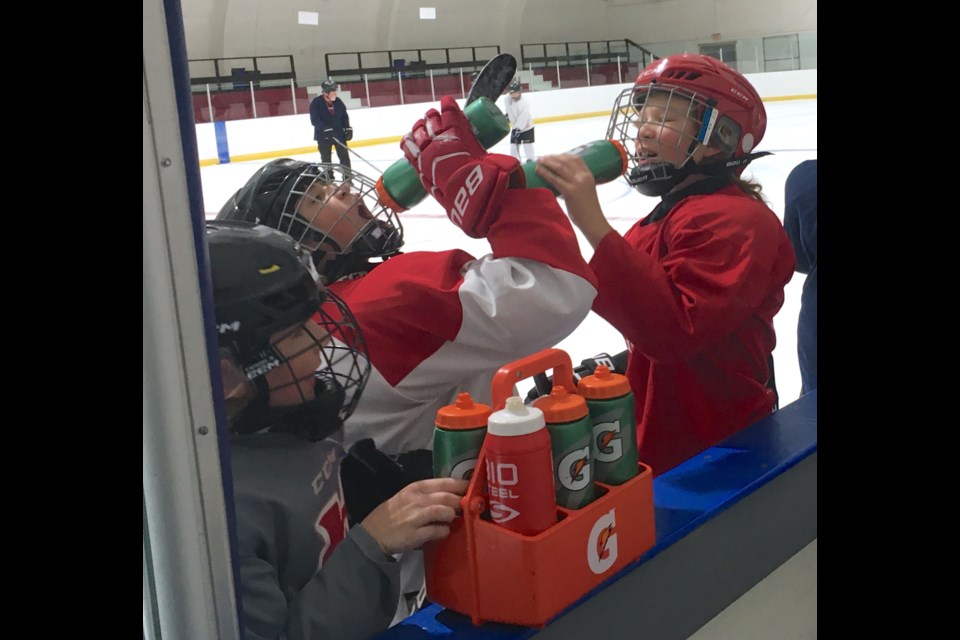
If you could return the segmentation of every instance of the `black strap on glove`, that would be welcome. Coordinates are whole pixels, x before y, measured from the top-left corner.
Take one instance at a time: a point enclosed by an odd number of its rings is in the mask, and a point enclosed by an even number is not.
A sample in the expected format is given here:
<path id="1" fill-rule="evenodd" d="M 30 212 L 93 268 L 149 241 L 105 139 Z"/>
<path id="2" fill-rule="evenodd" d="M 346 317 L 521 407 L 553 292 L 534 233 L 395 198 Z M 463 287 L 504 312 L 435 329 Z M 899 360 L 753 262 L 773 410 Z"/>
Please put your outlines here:
<path id="1" fill-rule="evenodd" d="M 606 353 L 601 353 L 581 361 L 580 365 L 574 367 L 572 375 L 574 385 L 577 385 L 580 379 L 586 376 L 594 374 L 596 367 L 601 364 L 606 365 L 613 373 L 625 374 L 627 362 L 627 351 L 625 350 L 613 356 Z M 548 377 L 545 373 L 540 373 L 533 376 L 535 386 L 528 392 L 525 402 L 529 403 L 544 395 L 549 395 L 553 387 L 552 376 Z"/>
<path id="2" fill-rule="evenodd" d="M 433 477 L 432 460 L 432 450 L 417 450 L 391 457 L 379 450 L 372 439 L 367 438 L 358 441 L 351 447 L 342 463 L 340 473 L 348 515 L 351 526 L 358 524 L 374 509 L 412 482 Z"/>

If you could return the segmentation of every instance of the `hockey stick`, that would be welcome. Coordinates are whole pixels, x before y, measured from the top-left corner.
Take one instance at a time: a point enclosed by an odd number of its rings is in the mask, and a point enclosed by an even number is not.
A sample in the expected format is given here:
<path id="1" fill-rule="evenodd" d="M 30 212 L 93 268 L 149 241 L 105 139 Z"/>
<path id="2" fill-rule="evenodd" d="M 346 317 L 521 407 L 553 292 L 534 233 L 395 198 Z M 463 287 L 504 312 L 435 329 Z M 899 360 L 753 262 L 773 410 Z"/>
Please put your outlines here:
<path id="1" fill-rule="evenodd" d="M 515 57 L 508 53 L 501 53 L 490 59 L 484 66 L 478 74 L 467 96 L 465 104 L 467 105 L 481 97 L 486 97 L 494 102 L 498 99 L 516 74 L 517 64 Z M 333 137 L 334 143 L 351 153 L 382 175 L 383 171 L 379 169 L 345 144 Z"/>
<path id="2" fill-rule="evenodd" d="M 383 171 L 378 168 L 359 154 L 345 144 L 341 142 L 335 138 L 332 138 L 333 142 L 339 146 L 344 149 L 349 153 L 352 153 L 358 158 L 375 170 L 379 175 L 383 175 Z"/>
<path id="3" fill-rule="evenodd" d="M 480 71 L 466 98 L 465 105 L 468 105 L 480 97 L 486 97 L 494 102 L 501 96 L 515 75 L 517 67 L 517 62 L 514 56 L 508 53 L 501 53 L 490 59 Z"/>

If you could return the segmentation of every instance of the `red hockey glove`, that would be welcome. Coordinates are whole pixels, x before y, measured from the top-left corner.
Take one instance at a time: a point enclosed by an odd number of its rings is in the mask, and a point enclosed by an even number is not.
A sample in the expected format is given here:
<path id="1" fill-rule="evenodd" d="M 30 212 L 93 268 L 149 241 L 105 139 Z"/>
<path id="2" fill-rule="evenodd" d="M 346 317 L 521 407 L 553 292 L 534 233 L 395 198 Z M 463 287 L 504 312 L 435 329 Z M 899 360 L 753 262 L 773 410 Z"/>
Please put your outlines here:
<path id="1" fill-rule="evenodd" d="M 485 237 L 498 214 L 506 188 L 523 188 L 525 181 L 519 160 L 510 156 L 487 153 L 474 135 L 472 126 L 451 96 L 441 98 L 441 113 L 432 108 L 413 127 L 412 131 L 404 136 L 400 144 L 407 159 L 416 170 L 424 187 L 446 210 L 449 218 L 469 236 L 475 238 Z"/>

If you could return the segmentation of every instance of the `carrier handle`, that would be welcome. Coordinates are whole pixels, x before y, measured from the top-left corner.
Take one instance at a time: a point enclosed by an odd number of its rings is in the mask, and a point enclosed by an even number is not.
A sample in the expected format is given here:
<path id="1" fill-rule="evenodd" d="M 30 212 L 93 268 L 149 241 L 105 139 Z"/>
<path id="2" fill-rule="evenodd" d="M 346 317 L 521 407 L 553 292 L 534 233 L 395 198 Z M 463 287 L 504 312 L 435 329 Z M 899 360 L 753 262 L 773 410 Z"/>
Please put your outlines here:
<path id="1" fill-rule="evenodd" d="M 506 399 L 514 394 L 514 386 L 519 381 L 544 372 L 548 369 L 553 368 L 553 385 L 559 384 L 565 388 L 568 393 L 577 394 L 577 387 L 573 384 L 572 363 L 569 355 L 566 351 L 555 348 L 549 348 L 510 363 L 500 368 L 493 378 L 492 385 L 492 409 L 496 411 L 504 408 Z"/>

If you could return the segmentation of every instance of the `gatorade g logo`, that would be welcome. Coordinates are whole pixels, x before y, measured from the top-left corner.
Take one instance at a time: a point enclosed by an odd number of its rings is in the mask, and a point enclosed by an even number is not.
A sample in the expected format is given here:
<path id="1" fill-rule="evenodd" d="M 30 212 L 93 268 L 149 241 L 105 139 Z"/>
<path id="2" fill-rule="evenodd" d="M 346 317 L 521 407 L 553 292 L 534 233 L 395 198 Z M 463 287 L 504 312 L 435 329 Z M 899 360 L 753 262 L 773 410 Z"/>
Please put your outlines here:
<path id="1" fill-rule="evenodd" d="M 596 446 L 596 460 L 607 463 L 615 462 L 623 456 L 623 445 L 620 435 L 620 422 L 618 420 L 613 422 L 604 422 L 598 423 L 593 426 L 593 435 Z"/>
<path id="2" fill-rule="evenodd" d="M 472 476 L 477 460 L 475 457 L 462 461 L 453 466 L 450 472 L 450 477 L 463 480 L 470 480 Z"/>
<path id="3" fill-rule="evenodd" d="M 490 501 L 490 515 L 494 522 L 501 524 L 509 521 L 520 515 L 520 512 L 512 508 L 507 505 L 497 501 Z"/>
<path id="4" fill-rule="evenodd" d="M 611 509 L 608 513 L 601 516 L 595 523 L 588 538 L 587 549 L 587 556 L 588 564 L 592 572 L 599 575 L 610 569 L 618 557 L 617 535 L 615 531 L 615 509 Z"/>
<path id="5" fill-rule="evenodd" d="M 481 184 L 483 179 L 482 166 L 478 163 L 475 168 L 470 172 L 466 178 L 464 186 L 461 186 L 454 199 L 452 210 L 450 212 L 451 220 L 458 226 L 462 227 L 464 214 L 470 203 L 470 198 Z"/>
<path id="6" fill-rule="evenodd" d="M 580 449 L 572 451 L 560 460 L 556 471 L 558 480 L 564 488 L 573 491 L 578 491 L 587 487 L 591 480 L 589 457 L 589 445 Z"/>

